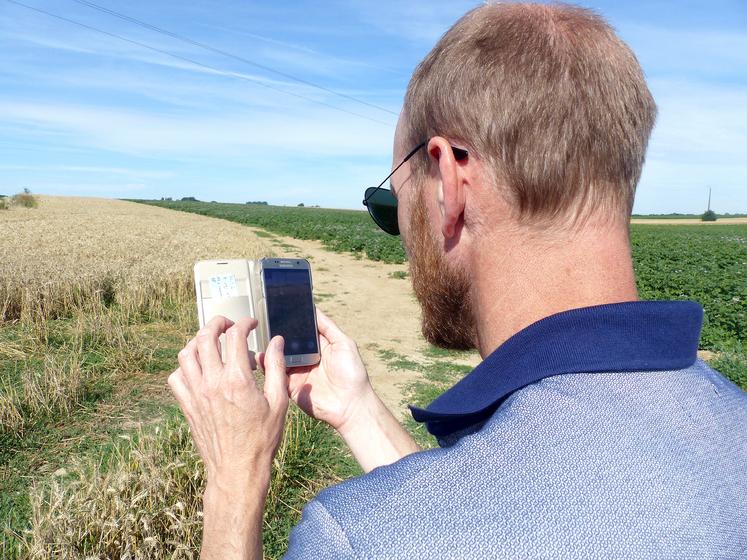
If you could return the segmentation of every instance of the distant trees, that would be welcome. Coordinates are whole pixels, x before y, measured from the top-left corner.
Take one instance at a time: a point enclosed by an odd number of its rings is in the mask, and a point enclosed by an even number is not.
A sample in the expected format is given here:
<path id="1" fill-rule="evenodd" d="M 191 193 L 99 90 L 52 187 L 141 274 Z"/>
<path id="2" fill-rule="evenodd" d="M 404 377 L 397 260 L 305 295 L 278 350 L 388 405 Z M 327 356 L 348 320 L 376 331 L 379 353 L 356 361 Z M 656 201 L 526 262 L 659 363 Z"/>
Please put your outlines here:
<path id="1" fill-rule="evenodd" d="M 304 207 L 305 206 L 304 203 L 300 203 L 296 206 L 300 207 Z"/>
<path id="2" fill-rule="evenodd" d="M 4 195 L 0 195 L 0 210 L 7 210 L 14 206 L 28 208 L 35 208 L 38 206 L 39 202 L 36 196 L 34 196 L 28 188 L 24 188 L 22 192 L 10 196 Z"/>
<path id="3" fill-rule="evenodd" d="M 31 193 L 30 189 L 24 187 L 23 192 L 13 195 L 10 199 L 9 203 L 3 199 L 6 207 L 10 205 L 23 207 L 28 208 L 36 208 L 38 205 L 38 201 L 36 197 Z"/>
<path id="4" fill-rule="evenodd" d="M 712 189 L 713 188 L 709 187 L 708 203 L 706 212 L 704 212 L 700 219 L 705 222 L 714 222 L 717 220 L 717 216 L 715 212 L 711 210 L 711 197 Z"/>
<path id="5" fill-rule="evenodd" d="M 187 196 L 189 197 L 183 197 L 182 196 L 181 201 L 187 201 L 196 202 L 200 202 L 196 198 L 192 196 Z"/>
<path id="6" fill-rule="evenodd" d="M 264 201 L 249 201 L 244 204 L 251 205 L 268 205 L 268 202 Z"/>
<path id="7" fill-rule="evenodd" d="M 709 209 L 701 215 L 701 220 L 705 222 L 715 222 L 717 219 L 717 215 L 714 211 Z"/>

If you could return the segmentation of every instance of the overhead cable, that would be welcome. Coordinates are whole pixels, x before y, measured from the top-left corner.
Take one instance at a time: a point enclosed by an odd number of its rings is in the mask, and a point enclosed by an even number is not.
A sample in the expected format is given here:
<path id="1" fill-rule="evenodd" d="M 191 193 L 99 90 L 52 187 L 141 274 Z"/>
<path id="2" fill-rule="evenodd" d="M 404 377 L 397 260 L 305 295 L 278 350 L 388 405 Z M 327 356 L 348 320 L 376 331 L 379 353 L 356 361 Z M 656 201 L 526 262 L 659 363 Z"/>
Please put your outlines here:
<path id="1" fill-rule="evenodd" d="M 354 116 L 389 127 L 393 124 L 388 123 L 377 119 L 294 92 L 271 85 L 261 80 L 242 74 L 221 69 L 141 42 L 59 15 L 40 8 L 28 5 L 17 0 L 4 0 L 10 3 L 57 19 L 134 45 L 183 61 L 196 66 L 210 70 L 218 74 L 232 77 L 253 83 L 257 85 L 314 103 Z"/>
<path id="2" fill-rule="evenodd" d="M 183 35 L 164 29 L 141 20 L 116 11 L 87 0 L 73 0 L 73 1 L 150 30 L 201 48 L 233 59 L 296 82 L 318 89 L 330 94 L 379 110 L 396 116 L 397 113 L 386 108 L 348 94 L 343 93 L 288 73 L 257 62 L 213 46 L 195 40 Z"/>

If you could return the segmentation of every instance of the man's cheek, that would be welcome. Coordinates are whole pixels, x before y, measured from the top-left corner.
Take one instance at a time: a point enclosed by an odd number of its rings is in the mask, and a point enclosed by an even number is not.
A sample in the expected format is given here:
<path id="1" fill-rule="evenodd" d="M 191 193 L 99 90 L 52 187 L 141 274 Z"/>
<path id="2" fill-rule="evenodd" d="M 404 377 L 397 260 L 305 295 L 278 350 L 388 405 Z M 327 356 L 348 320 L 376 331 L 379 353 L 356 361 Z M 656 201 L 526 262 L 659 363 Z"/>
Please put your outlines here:
<path id="1" fill-rule="evenodd" d="M 401 242 L 408 257 L 411 253 L 410 248 L 410 233 L 409 229 L 410 223 L 407 206 L 400 203 L 398 205 L 398 222 L 400 233 Z"/>

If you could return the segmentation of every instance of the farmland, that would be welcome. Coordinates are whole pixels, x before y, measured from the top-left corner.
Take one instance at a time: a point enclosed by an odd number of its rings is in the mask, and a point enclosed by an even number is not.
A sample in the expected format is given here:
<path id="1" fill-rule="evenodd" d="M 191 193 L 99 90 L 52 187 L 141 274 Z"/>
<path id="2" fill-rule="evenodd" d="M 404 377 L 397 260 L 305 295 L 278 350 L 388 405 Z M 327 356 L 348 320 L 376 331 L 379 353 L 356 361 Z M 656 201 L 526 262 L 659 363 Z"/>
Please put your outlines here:
<path id="1" fill-rule="evenodd" d="M 195 558 L 200 542 L 203 471 L 182 416 L 165 386 L 165 378 L 176 366 L 176 352 L 197 329 L 190 269 L 195 260 L 220 256 L 250 258 L 280 250 L 314 258 L 316 295 L 358 342 L 373 380 L 390 407 L 402 409 L 401 398 L 422 406 L 471 368 L 476 356 L 428 348 L 419 336 L 417 307 L 409 289 L 400 240 L 380 233 L 364 212 L 254 205 L 158 202 L 148 206 L 123 201 L 42 197 L 37 208 L 14 208 L 2 213 L 0 232 L 8 242 L 0 246 L 0 516 L 0 557 L 9 559 L 102 557 L 161 558 Z M 745 329 L 747 226 L 636 226 L 631 231 L 640 296 L 647 299 L 694 298 L 706 306 L 706 319 L 702 347 L 715 353 L 710 363 L 747 388 Z M 358 472 L 332 431 L 292 410 L 273 476 L 264 527 L 266 557 L 278 558 L 304 503 L 322 487 Z M 434 443 L 420 425 L 407 424 L 424 447 Z M 381 315 L 373 318 L 369 302 L 378 297 Z M 193 213 L 174 212 L 153 206 L 165 206 Z M 332 252 L 318 249 L 320 239 Z M 401 310 L 393 318 L 387 309 Z"/>
<path id="2" fill-rule="evenodd" d="M 725 225 L 657 225 L 635 224 L 631 228 L 632 250 L 640 297 L 644 299 L 691 299 L 701 303 L 705 310 L 705 321 L 700 348 L 719 353 L 715 365 L 747 387 L 747 224 Z M 302 239 L 318 239 L 333 251 L 351 251 L 375 261 L 401 263 L 405 261 L 405 255 L 398 238 L 387 235 L 380 231 L 365 212 L 308 208 L 295 208 L 260 205 L 192 202 L 146 201 L 153 205 L 220 218 L 258 227 L 281 234 Z"/>
<path id="3" fill-rule="evenodd" d="M 13 208 L 2 215 L 0 231 L 6 242 L 0 246 L 0 478 L 0 555 L 3 559 L 111 557 L 150 558 L 195 558 L 201 538 L 201 494 L 204 483 L 203 469 L 182 416 L 166 388 L 165 378 L 176 366 L 176 352 L 197 331 L 191 273 L 194 260 L 222 255 L 261 256 L 272 252 L 267 243 L 241 225 L 118 201 L 42 197 L 37 208 Z M 278 465 L 273 475 L 265 520 L 265 550 L 269 558 L 279 557 L 302 505 L 320 488 L 340 478 L 350 463 L 330 429 L 291 409 Z"/>
<path id="4" fill-rule="evenodd" d="M 250 204 L 207 203 L 201 202 L 142 201 L 152 205 L 224 219 L 261 228 L 283 235 L 299 239 L 309 239 L 320 240 L 331 250 L 358 253 L 372 260 L 393 263 L 404 263 L 406 258 L 398 238 L 390 236 L 379 230 L 365 212 L 359 211 L 312 208 L 286 207 Z"/>

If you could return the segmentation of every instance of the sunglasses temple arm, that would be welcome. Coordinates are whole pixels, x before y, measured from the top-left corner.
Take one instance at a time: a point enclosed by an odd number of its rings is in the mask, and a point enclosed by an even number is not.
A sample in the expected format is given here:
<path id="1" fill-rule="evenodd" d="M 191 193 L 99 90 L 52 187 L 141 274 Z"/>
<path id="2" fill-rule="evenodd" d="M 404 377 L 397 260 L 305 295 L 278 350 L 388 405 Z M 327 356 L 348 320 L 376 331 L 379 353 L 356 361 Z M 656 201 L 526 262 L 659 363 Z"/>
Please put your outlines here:
<path id="1" fill-rule="evenodd" d="M 401 163 L 394 168 L 390 173 L 371 193 L 371 194 L 364 199 L 363 204 L 365 205 L 370 198 L 390 179 L 392 175 L 414 155 L 414 154 L 427 144 L 424 141 L 415 148 L 403 159 Z"/>

